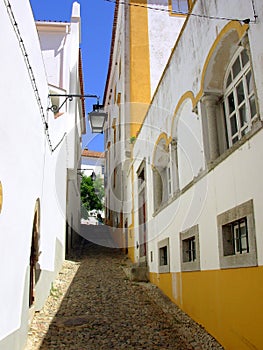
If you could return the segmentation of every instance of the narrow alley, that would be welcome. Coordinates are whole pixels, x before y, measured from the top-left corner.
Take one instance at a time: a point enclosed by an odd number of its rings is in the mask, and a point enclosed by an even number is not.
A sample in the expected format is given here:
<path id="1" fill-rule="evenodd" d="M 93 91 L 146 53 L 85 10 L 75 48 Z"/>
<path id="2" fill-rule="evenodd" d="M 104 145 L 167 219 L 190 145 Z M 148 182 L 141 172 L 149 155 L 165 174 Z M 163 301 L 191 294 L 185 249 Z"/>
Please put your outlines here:
<path id="1" fill-rule="evenodd" d="M 117 249 L 103 246 L 84 239 L 79 248 L 65 263 L 56 281 L 52 286 L 51 293 L 42 311 L 35 314 L 28 336 L 27 350 L 40 350 L 63 349 L 69 350 L 118 349 L 181 349 L 223 349 L 218 343 L 198 325 L 179 309 L 156 287 L 150 283 L 140 283 L 131 281 L 125 272 L 129 266 L 130 262 L 124 254 Z M 109 243 L 110 239 L 103 235 L 101 230 L 101 240 Z"/>

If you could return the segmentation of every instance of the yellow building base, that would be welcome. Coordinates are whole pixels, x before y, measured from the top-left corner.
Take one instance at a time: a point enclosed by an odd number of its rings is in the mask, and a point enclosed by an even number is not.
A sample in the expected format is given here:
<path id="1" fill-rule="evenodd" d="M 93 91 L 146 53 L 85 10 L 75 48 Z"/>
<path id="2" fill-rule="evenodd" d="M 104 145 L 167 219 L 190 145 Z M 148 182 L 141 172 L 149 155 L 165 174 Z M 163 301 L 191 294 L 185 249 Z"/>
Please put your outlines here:
<path id="1" fill-rule="evenodd" d="M 263 267 L 255 267 L 253 268 L 242 268 L 222 270 L 215 270 L 191 272 L 173 273 L 164 274 L 150 273 L 150 281 L 158 286 L 168 297 L 197 322 L 206 328 L 207 331 L 212 335 L 228 350 L 243 350 L 254 349 L 263 350 Z"/>

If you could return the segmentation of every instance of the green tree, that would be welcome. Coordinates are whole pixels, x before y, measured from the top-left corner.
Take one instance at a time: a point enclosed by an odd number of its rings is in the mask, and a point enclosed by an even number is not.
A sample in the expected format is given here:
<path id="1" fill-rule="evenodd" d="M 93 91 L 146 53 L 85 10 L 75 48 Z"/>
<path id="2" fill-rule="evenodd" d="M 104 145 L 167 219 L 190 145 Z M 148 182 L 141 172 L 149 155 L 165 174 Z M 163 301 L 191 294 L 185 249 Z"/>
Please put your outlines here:
<path id="1" fill-rule="evenodd" d="M 81 201 L 82 217 L 86 219 L 88 216 L 88 211 L 95 209 L 100 211 L 103 207 L 101 195 L 101 189 L 96 189 L 95 187 L 95 183 L 90 176 L 88 177 L 84 175 L 82 175 L 82 179 L 80 189 L 81 197 Z M 99 184 L 97 182 L 96 187 L 100 188 L 99 187 Z M 104 192 L 103 190 L 103 194 L 104 196 Z"/>

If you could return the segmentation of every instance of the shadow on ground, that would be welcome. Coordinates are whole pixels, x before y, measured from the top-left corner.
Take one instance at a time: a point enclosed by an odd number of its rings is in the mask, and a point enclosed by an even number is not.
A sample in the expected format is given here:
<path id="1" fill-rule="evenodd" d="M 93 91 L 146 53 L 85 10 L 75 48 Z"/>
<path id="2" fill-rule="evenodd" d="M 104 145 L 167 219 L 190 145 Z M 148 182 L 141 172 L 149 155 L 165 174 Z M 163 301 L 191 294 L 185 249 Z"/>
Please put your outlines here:
<path id="1" fill-rule="evenodd" d="M 156 287 L 149 283 L 139 283 L 133 282 L 126 276 L 125 272 L 130 265 L 129 261 L 120 249 L 114 248 L 106 229 L 101 233 L 101 237 L 94 237 L 95 231 L 91 229 L 91 236 L 88 237 L 88 229 L 84 228 L 86 233 L 81 237 L 93 238 L 91 241 L 84 239 L 75 251 L 71 259 L 79 262 L 79 267 L 62 301 L 59 309 L 51 323 L 39 349 L 44 350 L 62 349 L 67 350 L 103 350 L 120 349 L 138 350 L 147 349 L 151 350 L 162 349 L 184 350 L 223 349 L 204 329 L 193 321 L 174 304 Z M 94 239 L 97 243 L 108 242 L 107 246 L 95 244 Z"/>
<path id="2" fill-rule="evenodd" d="M 81 247 L 72 258 L 80 261 L 80 266 L 58 310 L 40 347 L 41 350 L 60 349 L 73 350 L 118 349 L 175 349 L 194 349 L 191 347 L 187 347 L 178 334 L 174 327 L 167 319 L 161 308 L 156 305 L 147 295 L 138 283 L 131 282 L 126 276 L 123 268 L 127 259 L 119 249 L 100 246 L 88 241 L 83 240 Z"/>

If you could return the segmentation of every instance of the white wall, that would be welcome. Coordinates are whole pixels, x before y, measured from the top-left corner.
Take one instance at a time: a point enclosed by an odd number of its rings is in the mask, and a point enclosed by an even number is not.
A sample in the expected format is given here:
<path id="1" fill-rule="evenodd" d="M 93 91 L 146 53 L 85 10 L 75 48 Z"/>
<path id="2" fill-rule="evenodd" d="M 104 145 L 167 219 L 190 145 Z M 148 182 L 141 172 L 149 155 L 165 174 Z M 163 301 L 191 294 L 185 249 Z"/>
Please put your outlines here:
<path id="1" fill-rule="evenodd" d="M 161 4 L 155 1 L 149 0 L 147 5 L 152 8 L 156 8 L 165 11 L 157 11 L 150 9 L 148 12 L 148 29 L 149 37 L 150 59 L 150 63 L 151 97 L 154 93 L 171 53 L 171 51 L 175 44 L 177 38 L 185 21 L 185 17 L 171 15 L 167 10 L 168 1 L 162 1 Z"/>
<path id="2" fill-rule="evenodd" d="M 263 144 L 262 130 L 206 175 L 202 177 L 178 198 L 173 198 L 158 214 L 153 216 L 153 207 L 148 204 L 153 202 L 153 184 L 150 176 L 147 177 L 147 200 L 149 224 L 148 229 L 149 240 L 148 251 L 154 250 L 155 260 L 150 265 L 150 271 L 158 273 L 158 242 L 167 237 L 170 239 L 171 262 L 170 263 L 171 271 L 180 271 L 180 255 L 179 232 L 189 228 L 195 224 L 199 224 L 199 232 L 201 260 L 201 268 L 206 270 L 219 268 L 217 221 L 217 215 L 242 203 L 252 198 L 254 202 L 258 253 L 258 264 L 262 264 L 263 253 L 261 248 L 262 244 L 262 222 L 259 214 L 262 210 L 262 182 L 259 177 L 262 172 L 261 156 Z M 210 49 L 213 45 L 217 36 L 228 22 L 220 20 L 209 20 L 191 17 L 172 56 L 169 64 L 149 110 L 140 133 L 134 147 L 135 162 L 151 156 L 149 163 L 153 163 L 154 146 L 160 134 L 165 133 L 170 137 L 177 136 L 179 145 L 178 161 L 179 165 L 179 184 L 181 190 L 202 173 L 207 170 L 204 157 L 202 128 L 200 110 L 198 115 L 192 112 L 193 106 L 191 98 L 187 98 L 181 108 L 177 111 L 177 104 L 184 95 L 190 91 L 195 97 L 201 88 L 202 71 Z M 263 52 L 259 37 L 263 32 L 262 23 L 251 24 L 248 32 L 252 57 L 260 110 L 262 111 L 262 88 L 261 59 Z M 223 16 L 239 18 L 253 18 L 253 14 L 250 4 L 243 0 L 230 2 L 226 1 L 217 2 L 213 1 L 206 5 L 205 13 L 216 16 Z M 203 13 L 203 2 L 198 0 L 193 10 L 194 13 Z M 259 17 L 262 16 L 262 8 L 259 1 L 256 1 L 256 7 Z M 177 112 L 173 131 L 172 123 L 175 110 Z M 152 172 L 152 168 L 148 166 L 148 173 Z M 136 167 L 134 167 L 134 176 L 136 179 Z M 191 55 L 189 55 L 189 44 L 191 48 Z M 138 227 L 135 235 L 138 237 Z M 136 192 L 136 182 L 134 187 Z"/>
<path id="3" fill-rule="evenodd" d="M 0 231 L 2 232 L 0 240 L 1 272 L 1 285 L 6 287 L 0 289 L 0 311 L 1 315 L 0 326 L 0 340 L 19 328 L 21 320 L 22 304 L 26 274 L 29 262 L 34 211 L 36 200 L 40 198 L 41 215 L 44 223 L 45 219 L 43 191 L 45 186 L 51 188 L 54 178 L 47 180 L 44 170 L 44 163 L 47 159 L 52 157 L 47 144 L 39 109 L 29 76 L 28 68 L 25 63 L 24 58 L 3 1 L 0 5 L 1 21 L 0 39 L 2 52 L 0 69 L 1 73 L 1 81 L 0 92 L 5 102 L 2 106 L 2 110 L 0 118 L 0 138 L 1 142 L 0 153 L 0 159 L 1 165 L 0 176 L 3 187 L 3 208 L 0 218 Z M 36 82 L 43 110 L 47 109 L 47 102 L 48 88 L 42 58 L 35 26 L 30 7 L 28 1 L 12 1 L 11 5 L 22 38 L 24 43 Z M 50 249 L 41 246 L 42 253 L 41 270 L 53 269 L 54 256 L 49 253 Z M 44 224 L 40 233 L 42 246 L 44 236 L 49 248 L 53 245 L 58 231 L 50 230 Z M 53 214 L 59 211 L 54 195 L 49 200 L 49 207 Z"/>
<path id="4" fill-rule="evenodd" d="M 40 278 L 36 286 L 36 305 L 40 308 L 49 293 L 51 283 L 59 269 L 64 258 L 66 207 L 67 175 L 67 156 L 69 151 L 66 147 L 65 134 L 68 130 L 67 118 L 54 119 L 54 115 L 51 111 L 47 112 L 49 91 L 47 77 L 55 84 L 60 80 L 57 71 L 63 68 L 67 72 L 67 66 L 58 66 L 61 62 L 58 56 L 44 56 L 48 61 L 48 75 L 45 70 L 39 40 L 29 2 L 25 0 L 11 0 L 12 17 L 8 17 L 8 12 L 4 2 L 0 2 L 0 41 L 1 45 L 0 72 L 1 76 L 0 93 L 4 102 L 1 107 L 0 122 L 0 178 L 3 188 L 3 205 L 0 217 L 0 279 L 1 283 L 0 294 L 0 346 L 14 350 L 22 348 L 25 341 L 28 322 L 29 268 L 29 263 L 35 205 L 38 198 L 40 202 L 40 254 L 39 263 L 41 271 Z M 13 15 L 18 25 L 19 38 L 15 33 L 12 23 Z M 46 137 L 42 117 L 48 125 L 48 137 Z M 73 153 L 80 147 L 78 137 L 77 142 L 72 149 Z M 70 77 L 64 76 L 62 80 L 65 84 Z M 19 45 L 19 39 L 23 39 L 23 46 Z M 77 75 L 71 78 L 79 79 Z M 34 75 L 35 83 L 31 79 Z M 28 59 L 23 55 L 28 54 Z M 33 91 L 37 86 L 37 92 Z"/>

